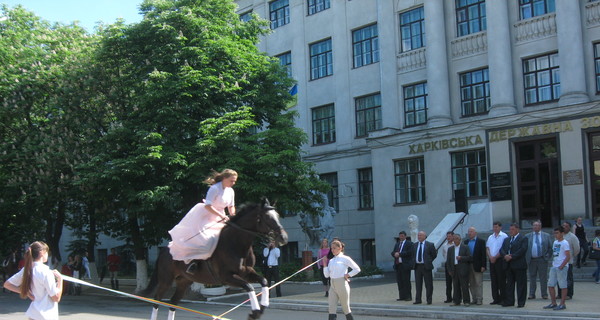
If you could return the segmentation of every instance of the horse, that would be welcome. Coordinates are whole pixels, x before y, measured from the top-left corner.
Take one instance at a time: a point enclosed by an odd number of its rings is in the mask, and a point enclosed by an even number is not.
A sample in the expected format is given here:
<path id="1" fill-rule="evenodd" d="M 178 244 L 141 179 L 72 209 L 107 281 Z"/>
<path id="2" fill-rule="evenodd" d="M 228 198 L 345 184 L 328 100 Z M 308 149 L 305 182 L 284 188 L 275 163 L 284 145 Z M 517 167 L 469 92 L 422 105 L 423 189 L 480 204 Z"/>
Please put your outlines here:
<path id="1" fill-rule="evenodd" d="M 16 250 L 10 254 L 3 259 L 0 265 L 2 274 L 3 274 L 3 281 L 6 282 L 6 280 L 19 271 L 18 268 L 18 262 L 17 257 Z M 6 291 L 3 287 L 3 292 L 7 292 Z"/>
<path id="2" fill-rule="evenodd" d="M 179 303 L 187 289 L 195 282 L 206 284 L 221 284 L 242 288 L 249 295 L 252 311 L 248 316 L 248 320 L 259 319 L 265 309 L 269 304 L 269 291 L 266 279 L 254 271 L 255 258 L 252 247 L 255 237 L 270 235 L 278 245 L 286 245 L 288 237 L 279 220 L 279 215 L 265 198 L 261 204 L 251 204 L 241 207 L 237 214 L 230 219 L 221 231 L 215 251 L 208 260 L 196 260 L 197 267 L 194 273 L 190 274 L 186 272 L 187 265 L 183 261 L 173 260 L 168 248 L 162 248 L 157 259 L 155 269 L 147 288 L 140 293 L 145 296 L 149 296 L 155 289 L 154 300 L 160 300 L 175 280 L 176 289 L 170 300 L 171 304 L 175 305 Z M 262 291 L 260 306 L 253 287 L 250 283 L 261 283 Z M 154 305 L 151 320 L 157 320 L 158 305 Z M 174 319 L 175 309 L 170 307 L 168 319 Z"/>

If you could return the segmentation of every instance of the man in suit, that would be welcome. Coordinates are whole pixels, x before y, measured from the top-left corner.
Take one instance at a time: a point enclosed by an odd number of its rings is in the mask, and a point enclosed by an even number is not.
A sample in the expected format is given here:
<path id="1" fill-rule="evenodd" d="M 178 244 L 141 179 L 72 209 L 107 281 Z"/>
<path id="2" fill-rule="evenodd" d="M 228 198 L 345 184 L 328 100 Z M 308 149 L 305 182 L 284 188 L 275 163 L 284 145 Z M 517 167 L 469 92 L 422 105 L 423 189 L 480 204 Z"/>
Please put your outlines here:
<path id="1" fill-rule="evenodd" d="M 477 237 L 477 230 L 473 227 L 468 228 L 468 235 L 469 239 L 465 240 L 464 244 L 467 245 L 471 254 L 472 258 L 471 268 L 469 272 L 469 287 L 473 301 L 473 304 L 481 305 L 483 298 L 483 272 L 485 272 L 487 268 L 487 264 L 486 241 Z"/>
<path id="2" fill-rule="evenodd" d="M 469 283 L 469 273 L 472 268 L 470 265 L 472 259 L 468 245 L 461 244 L 461 236 L 458 234 L 453 234 L 453 245 L 448 248 L 446 263 L 447 268 L 452 278 L 454 290 L 453 301 L 455 307 L 461 304 L 461 297 L 465 306 L 470 306 Z"/>
<path id="3" fill-rule="evenodd" d="M 520 233 L 520 226 L 516 223 L 511 223 L 509 231 L 509 236 L 504 241 L 500 251 L 500 254 L 505 263 L 504 267 L 506 271 L 506 285 L 504 301 L 502 307 L 514 306 L 515 302 L 515 283 L 517 291 L 517 307 L 521 308 L 525 306 L 527 295 L 527 265 L 525 257 L 527 250 L 527 238 Z"/>
<path id="4" fill-rule="evenodd" d="M 412 304 L 421 304 L 423 282 L 425 282 L 427 304 L 432 304 L 433 284 L 433 261 L 437 256 L 437 251 L 433 243 L 426 241 L 427 235 L 424 231 L 419 231 L 418 236 L 417 234 L 418 240 L 414 245 L 413 249 L 414 253 L 413 257 L 415 274 L 415 283 L 416 289 L 415 302 Z"/>
<path id="5" fill-rule="evenodd" d="M 452 288 L 453 280 L 448 270 L 448 264 L 445 263 L 445 270 L 446 292 L 446 299 L 443 303 L 449 303 L 453 302 L 452 295 Z M 448 231 L 446 236 L 446 240 L 442 246 L 443 261 L 446 262 L 447 260 L 447 253 L 449 248 L 454 247 L 454 231 Z"/>
<path id="6" fill-rule="evenodd" d="M 496 220 L 493 224 L 493 233 L 488 238 L 486 245 L 487 255 L 490 262 L 490 275 L 492 296 L 493 300 L 490 304 L 502 304 L 504 299 L 504 292 L 506 285 L 505 273 L 503 260 L 500 256 L 500 250 L 504 240 L 508 235 L 501 231 L 502 227 L 502 223 Z"/>
<path id="7" fill-rule="evenodd" d="M 540 294 L 543 299 L 548 299 L 548 289 L 547 291 L 548 275 L 547 271 L 549 263 L 552 258 L 552 242 L 550 234 L 541 231 L 542 226 L 541 221 L 538 220 L 532 223 L 533 232 L 526 235 L 528 242 L 528 249 L 526 255 L 526 259 L 528 267 L 529 279 L 530 283 L 529 288 L 529 299 L 536 299 L 537 279 L 539 276 L 540 284 Z"/>
<path id="8" fill-rule="evenodd" d="M 398 301 L 412 301 L 410 274 L 412 262 L 411 263 L 412 253 L 413 255 L 412 249 L 413 245 L 407 238 L 406 232 L 402 230 L 399 234 L 398 239 L 391 254 L 394 258 L 394 269 L 396 273 L 396 277 L 399 295 Z"/>

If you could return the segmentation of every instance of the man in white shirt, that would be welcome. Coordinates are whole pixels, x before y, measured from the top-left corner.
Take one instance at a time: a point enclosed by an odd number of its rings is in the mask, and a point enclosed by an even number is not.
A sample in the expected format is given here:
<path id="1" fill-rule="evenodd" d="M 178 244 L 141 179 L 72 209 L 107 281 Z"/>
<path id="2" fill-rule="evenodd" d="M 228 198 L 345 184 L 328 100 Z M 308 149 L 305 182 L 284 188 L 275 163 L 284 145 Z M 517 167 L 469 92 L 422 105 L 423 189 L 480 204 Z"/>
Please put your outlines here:
<path id="1" fill-rule="evenodd" d="M 564 238 L 564 227 L 558 227 L 554 229 L 554 234 L 556 238 L 553 244 L 553 253 L 554 259 L 552 263 L 552 268 L 550 269 L 548 285 L 552 301 L 549 305 L 545 306 L 544 309 L 562 310 L 566 309 L 565 302 L 567 294 L 567 284 L 568 270 L 566 267 L 571 257 L 569 243 Z M 556 301 L 555 286 L 560 286 L 562 292 L 561 297 L 561 304 L 557 306 Z"/>
<path id="2" fill-rule="evenodd" d="M 564 232 L 564 239 L 568 242 L 571 251 L 570 258 L 568 266 L 568 274 L 567 283 L 568 287 L 567 294 L 567 300 L 572 299 L 574 292 L 573 269 L 574 258 L 580 253 L 580 249 L 579 240 L 571 231 L 571 222 L 565 221 L 562 225 Z M 562 290 L 558 292 L 558 297 L 561 297 Z"/>
<path id="3" fill-rule="evenodd" d="M 508 235 L 501 231 L 502 227 L 502 223 L 499 220 L 493 223 L 493 234 L 488 237 L 486 244 L 486 249 L 488 258 L 490 261 L 490 272 L 492 296 L 493 300 L 490 304 L 501 304 L 504 298 L 506 279 L 503 261 L 500 257 L 500 249 L 504 240 Z"/>
<path id="4" fill-rule="evenodd" d="M 278 283 L 280 280 L 278 262 L 280 255 L 280 249 L 276 245 L 274 241 L 269 242 L 269 246 L 263 249 L 263 256 L 267 259 L 267 264 L 265 267 L 265 278 L 267 279 L 269 288 L 271 286 L 271 282 Z M 281 287 L 279 284 L 276 288 L 276 296 L 281 298 Z"/>

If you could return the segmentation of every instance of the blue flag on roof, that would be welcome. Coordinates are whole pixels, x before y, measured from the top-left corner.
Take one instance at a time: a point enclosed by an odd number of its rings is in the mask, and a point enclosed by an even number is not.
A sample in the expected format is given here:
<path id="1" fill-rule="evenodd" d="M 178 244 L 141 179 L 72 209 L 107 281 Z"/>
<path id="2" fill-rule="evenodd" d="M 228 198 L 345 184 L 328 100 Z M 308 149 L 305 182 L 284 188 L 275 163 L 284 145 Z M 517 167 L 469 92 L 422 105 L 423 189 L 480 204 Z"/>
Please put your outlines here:
<path id="1" fill-rule="evenodd" d="M 296 83 L 290 90 L 290 92 L 289 90 L 290 95 L 294 96 L 295 95 L 298 93 L 298 88 Z"/>

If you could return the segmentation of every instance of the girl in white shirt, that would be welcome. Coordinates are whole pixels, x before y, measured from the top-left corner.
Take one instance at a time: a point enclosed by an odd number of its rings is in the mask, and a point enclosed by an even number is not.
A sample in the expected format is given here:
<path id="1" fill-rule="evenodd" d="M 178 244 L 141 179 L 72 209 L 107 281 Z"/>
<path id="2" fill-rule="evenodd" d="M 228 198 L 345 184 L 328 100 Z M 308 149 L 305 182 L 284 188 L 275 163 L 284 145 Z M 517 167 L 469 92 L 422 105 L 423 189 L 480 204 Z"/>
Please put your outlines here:
<path id="1" fill-rule="evenodd" d="M 342 251 L 343 245 L 339 240 L 334 240 L 331 244 L 331 250 L 334 256 L 323 270 L 324 276 L 331 279 L 328 301 L 329 307 L 329 320 L 335 320 L 337 317 L 336 313 L 338 300 L 339 301 L 347 320 L 353 320 L 349 303 L 350 291 L 349 282 L 349 278 L 357 274 L 361 271 L 360 267 L 348 256 L 344 255 Z M 348 274 L 348 267 L 352 270 Z"/>
<path id="2" fill-rule="evenodd" d="M 40 240 L 31 244 L 25 255 L 25 262 L 23 268 L 4 283 L 4 288 L 19 294 L 22 299 L 28 298 L 32 301 L 25 315 L 30 319 L 37 320 L 58 320 L 58 304 L 62 295 L 62 278 L 60 273 L 56 270 L 50 270 L 48 266 L 44 264 L 48 259 L 49 246 Z"/>

